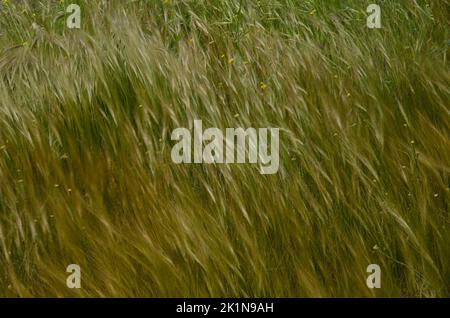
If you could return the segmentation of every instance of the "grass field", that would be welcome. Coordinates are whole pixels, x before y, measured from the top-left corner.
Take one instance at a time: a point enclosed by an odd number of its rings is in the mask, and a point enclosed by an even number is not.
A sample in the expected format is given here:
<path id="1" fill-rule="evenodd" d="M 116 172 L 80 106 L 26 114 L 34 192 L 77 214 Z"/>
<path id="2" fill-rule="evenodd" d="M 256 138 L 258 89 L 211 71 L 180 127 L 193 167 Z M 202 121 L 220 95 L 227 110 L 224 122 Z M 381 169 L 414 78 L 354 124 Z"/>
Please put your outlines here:
<path id="1" fill-rule="evenodd" d="M 0 297 L 168 297 L 179 296 L 204 297 L 450 297 L 450 78 L 449 65 L 450 33 L 450 4 L 449 0 L 407 1 L 270 0 L 240 1 L 200 0 L 70 1 L 82 5 L 81 29 L 67 29 L 65 11 L 69 1 L 0 1 L 0 246 Z M 280 127 L 280 170 L 274 175 L 261 175 L 255 165 L 174 164 L 171 159 L 171 132 L 177 127 L 190 127 L 196 118 L 209 127 Z M 368 29 L 366 7 L 375 1 L 382 9 L 382 29 Z M 367 265 L 379 263 L 382 273 L 380 290 L 366 287 Z M 82 289 L 69 289 L 66 284 L 68 264 L 80 264 Z"/>

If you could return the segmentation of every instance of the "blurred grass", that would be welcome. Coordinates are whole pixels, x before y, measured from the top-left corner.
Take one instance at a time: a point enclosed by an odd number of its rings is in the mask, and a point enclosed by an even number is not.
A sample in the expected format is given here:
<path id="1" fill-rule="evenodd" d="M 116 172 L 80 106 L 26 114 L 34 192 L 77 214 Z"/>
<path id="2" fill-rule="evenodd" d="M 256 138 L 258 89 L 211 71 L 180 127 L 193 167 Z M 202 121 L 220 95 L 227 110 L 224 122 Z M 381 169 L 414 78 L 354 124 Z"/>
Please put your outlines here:
<path id="1" fill-rule="evenodd" d="M 4 2 L 0 9 L 0 297 L 41 297 L 168 296 L 342 297 L 450 297 L 450 146 L 449 1 L 381 1 L 383 30 L 371 30 L 366 27 L 366 7 L 374 1 L 277 0 L 237 1 L 200 0 L 192 1 L 70 1 L 82 5 L 82 29 L 65 29 L 65 9 L 69 1 L 10 1 Z M 190 127 L 194 119 L 202 119 L 205 127 L 281 127 L 280 171 L 275 175 L 260 175 L 255 165 L 174 165 L 170 158 L 170 133 L 176 127 Z M 82 267 L 82 290 L 67 289 L 65 267 L 74 262 Z M 382 267 L 382 289 L 372 291 L 366 287 L 366 267 L 374 262 Z"/>

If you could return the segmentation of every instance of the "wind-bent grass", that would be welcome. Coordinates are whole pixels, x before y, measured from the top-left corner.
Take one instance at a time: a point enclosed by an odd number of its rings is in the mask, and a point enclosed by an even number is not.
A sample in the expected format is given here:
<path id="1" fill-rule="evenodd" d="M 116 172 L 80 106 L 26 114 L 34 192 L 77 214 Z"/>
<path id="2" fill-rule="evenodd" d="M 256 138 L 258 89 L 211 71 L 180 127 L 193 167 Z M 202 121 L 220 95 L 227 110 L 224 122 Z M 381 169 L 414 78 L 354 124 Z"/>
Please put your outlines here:
<path id="1" fill-rule="evenodd" d="M 0 8 L 0 296 L 82 296 L 243 296 L 268 297 L 379 296 L 450 297 L 450 144 L 449 1 L 381 1 L 383 29 L 373 30 L 366 28 L 366 7 L 374 1 L 284 0 L 236 1 L 203 0 L 189 1 L 74 1 L 82 5 L 82 29 L 66 30 L 64 12 L 69 1 L 8 1 Z M 281 127 L 280 171 L 274 175 L 261 175 L 255 165 L 174 165 L 170 157 L 172 129 L 192 126 L 193 119 L 202 119 L 206 127 Z M 80 264 L 82 271 L 82 289 L 66 288 L 67 264 Z M 366 267 L 374 262 L 382 267 L 382 289 L 368 289 Z"/>

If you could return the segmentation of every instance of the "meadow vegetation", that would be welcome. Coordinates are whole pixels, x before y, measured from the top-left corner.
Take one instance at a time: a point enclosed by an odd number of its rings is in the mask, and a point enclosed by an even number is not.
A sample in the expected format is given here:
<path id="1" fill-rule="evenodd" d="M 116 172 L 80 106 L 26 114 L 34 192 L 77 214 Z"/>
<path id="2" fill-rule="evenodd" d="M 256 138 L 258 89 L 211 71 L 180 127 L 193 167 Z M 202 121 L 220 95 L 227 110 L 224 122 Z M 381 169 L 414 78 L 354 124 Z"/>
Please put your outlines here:
<path id="1" fill-rule="evenodd" d="M 66 1 L 0 0 L 0 243 L 0 297 L 170 297 L 174 296 L 311 297 L 450 297 L 450 79 L 448 55 L 450 47 L 450 2 L 446 0 L 347 0 L 201 0 L 69 1 L 82 7 L 81 29 L 66 28 Z M 280 127 L 280 165 L 278 173 L 264 176 L 252 164 L 174 164 L 171 159 L 171 132 L 178 127 L 191 127 L 197 118 L 208 127 Z M 367 6 L 374 1 L 382 8 L 382 29 L 366 28 Z M 79 263 L 82 270 L 82 289 L 66 288 L 66 266 Z M 379 264 L 382 270 L 382 289 L 366 288 L 367 265 Z"/>

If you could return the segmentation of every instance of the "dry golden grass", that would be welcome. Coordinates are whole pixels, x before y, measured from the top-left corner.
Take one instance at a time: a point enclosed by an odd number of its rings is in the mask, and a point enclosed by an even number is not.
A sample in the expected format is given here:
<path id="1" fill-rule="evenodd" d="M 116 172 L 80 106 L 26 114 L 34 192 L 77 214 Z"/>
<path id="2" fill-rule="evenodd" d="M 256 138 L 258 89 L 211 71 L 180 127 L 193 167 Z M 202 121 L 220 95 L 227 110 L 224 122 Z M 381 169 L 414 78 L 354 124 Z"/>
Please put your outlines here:
<path id="1" fill-rule="evenodd" d="M 75 1 L 82 5 L 82 29 L 66 30 L 64 11 L 68 1 L 10 1 L 0 8 L 0 297 L 101 297 L 242 296 L 297 297 L 450 296 L 450 145 L 449 0 L 381 1 L 383 29 L 373 30 L 366 28 L 366 6 L 373 1 L 277 0 L 239 1 L 200 0 L 192 1 Z M 262 176 L 254 165 L 174 165 L 170 157 L 172 129 L 191 126 L 194 119 L 201 119 L 208 127 L 281 127 L 279 173 Z M 73 262 L 82 267 L 82 289 L 73 290 L 66 288 L 66 267 Z M 382 289 L 373 290 L 366 287 L 366 267 L 374 262 L 382 268 Z"/>

